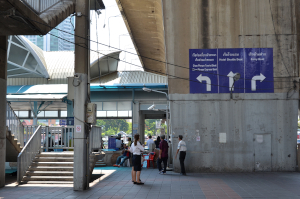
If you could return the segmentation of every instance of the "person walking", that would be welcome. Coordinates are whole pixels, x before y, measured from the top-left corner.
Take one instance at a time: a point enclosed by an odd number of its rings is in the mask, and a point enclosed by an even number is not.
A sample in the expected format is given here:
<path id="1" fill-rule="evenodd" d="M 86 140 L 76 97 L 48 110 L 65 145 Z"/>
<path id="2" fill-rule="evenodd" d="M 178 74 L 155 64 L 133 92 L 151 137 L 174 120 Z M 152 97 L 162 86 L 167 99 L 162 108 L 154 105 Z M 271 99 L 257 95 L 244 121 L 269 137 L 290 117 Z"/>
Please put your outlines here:
<path id="1" fill-rule="evenodd" d="M 186 175 L 185 167 L 184 162 L 186 156 L 187 146 L 186 148 L 186 144 L 183 140 L 182 141 L 183 137 L 184 136 L 180 135 L 178 137 L 179 140 L 177 152 L 175 156 L 175 160 L 177 157 L 178 152 L 180 152 L 179 157 L 180 164 L 181 168 L 181 173 L 179 174 L 183 175 Z"/>
<path id="2" fill-rule="evenodd" d="M 154 142 L 151 135 L 147 136 L 150 138 L 148 139 L 147 144 L 148 148 L 150 148 L 150 144 L 151 146 Z"/>
<path id="3" fill-rule="evenodd" d="M 165 139 L 165 135 L 161 135 L 161 141 L 159 145 L 160 150 L 159 152 L 159 156 L 157 160 L 158 170 L 159 170 L 159 174 L 166 174 L 166 170 L 168 157 L 168 143 Z M 164 169 L 163 171 L 161 165 L 162 161 L 164 164 Z"/>
<path id="4" fill-rule="evenodd" d="M 130 148 L 130 152 L 133 153 L 132 164 L 133 164 L 132 171 L 132 182 L 135 184 L 139 185 L 143 185 L 144 183 L 140 181 L 141 167 L 141 152 L 145 151 L 144 150 L 144 147 L 140 144 L 139 140 L 140 138 L 139 134 L 136 134 L 134 137 L 134 143 L 132 143 Z"/>

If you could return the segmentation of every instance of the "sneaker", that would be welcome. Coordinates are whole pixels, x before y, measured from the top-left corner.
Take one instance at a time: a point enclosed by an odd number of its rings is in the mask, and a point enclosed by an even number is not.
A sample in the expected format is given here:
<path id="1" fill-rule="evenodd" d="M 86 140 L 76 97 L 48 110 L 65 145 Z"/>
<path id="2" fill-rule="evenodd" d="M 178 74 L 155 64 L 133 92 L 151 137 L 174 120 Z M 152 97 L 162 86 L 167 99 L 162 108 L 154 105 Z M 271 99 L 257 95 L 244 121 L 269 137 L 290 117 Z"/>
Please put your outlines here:
<path id="1" fill-rule="evenodd" d="M 117 167 L 120 167 L 120 165 L 117 165 Z"/>
<path id="2" fill-rule="evenodd" d="M 118 165 L 116 164 L 112 165 L 115 167 L 118 167 Z"/>
<path id="3" fill-rule="evenodd" d="M 165 172 L 161 172 L 161 175 L 165 175 L 167 173 Z"/>
<path id="4" fill-rule="evenodd" d="M 163 171 L 159 171 L 159 174 L 163 173 Z"/>

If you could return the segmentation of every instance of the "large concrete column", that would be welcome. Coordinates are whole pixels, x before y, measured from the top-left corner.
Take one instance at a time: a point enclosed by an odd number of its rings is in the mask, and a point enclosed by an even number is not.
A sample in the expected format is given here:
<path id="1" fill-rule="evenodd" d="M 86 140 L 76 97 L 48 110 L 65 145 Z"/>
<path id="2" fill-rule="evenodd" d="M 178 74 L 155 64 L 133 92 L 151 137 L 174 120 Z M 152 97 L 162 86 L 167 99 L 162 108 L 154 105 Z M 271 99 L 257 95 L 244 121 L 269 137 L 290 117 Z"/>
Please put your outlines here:
<path id="1" fill-rule="evenodd" d="M 135 101 L 132 105 L 132 126 L 133 134 L 132 132 L 133 138 L 135 134 L 140 134 L 140 127 L 139 123 L 140 119 L 140 103 L 137 101 Z"/>
<path id="2" fill-rule="evenodd" d="M 0 187 L 4 187 L 5 183 L 5 172 L 6 152 L 6 94 L 7 82 L 6 84 L 7 76 L 7 40 L 8 40 L 7 36 L 0 36 L 0 94 L 1 92 L 0 99 L 0 104 L 2 108 L 0 112 Z"/>
<path id="3" fill-rule="evenodd" d="M 82 16 L 77 16 L 76 21 L 76 25 L 75 34 L 80 37 L 75 37 L 75 43 L 79 45 L 75 45 L 75 73 L 76 78 L 74 77 L 75 92 L 74 99 L 74 118 L 75 122 L 74 145 L 74 190 L 80 191 L 85 190 L 89 188 L 88 175 L 89 175 L 88 168 L 89 164 L 88 149 L 87 139 L 88 133 L 88 126 L 85 122 L 86 118 L 86 105 L 88 101 L 88 83 L 89 53 L 89 43 L 87 39 L 89 39 L 89 0 L 76 0 L 76 11 L 77 13 L 81 12 Z"/>
<path id="4" fill-rule="evenodd" d="M 300 2 L 293 0 L 243 0 L 239 1 L 233 0 L 220 1 L 202 0 L 193 1 L 171 0 L 163 0 L 164 29 L 166 38 L 166 53 L 168 62 L 181 66 L 189 67 L 189 49 L 252 48 L 273 48 L 273 61 L 274 93 L 263 92 L 257 93 L 235 93 L 232 100 L 228 93 L 202 94 L 190 93 L 189 69 L 168 65 L 168 84 L 171 107 L 171 120 L 173 140 L 173 153 L 175 155 L 178 135 L 182 134 L 187 145 L 186 168 L 187 172 L 222 172 L 229 171 L 233 172 L 262 170 L 281 171 L 295 171 L 296 165 L 296 141 L 299 88 L 294 89 L 293 80 L 299 81 L 297 77 L 299 76 L 300 34 Z M 174 171 L 180 171 L 179 161 L 174 159 Z M 221 82 L 210 83 L 222 86 L 228 86 Z M 257 146 L 263 146 L 268 150 L 259 150 Z M 201 141 L 196 140 L 199 136 Z M 222 75 L 219 69 L 218 73 Z"/>

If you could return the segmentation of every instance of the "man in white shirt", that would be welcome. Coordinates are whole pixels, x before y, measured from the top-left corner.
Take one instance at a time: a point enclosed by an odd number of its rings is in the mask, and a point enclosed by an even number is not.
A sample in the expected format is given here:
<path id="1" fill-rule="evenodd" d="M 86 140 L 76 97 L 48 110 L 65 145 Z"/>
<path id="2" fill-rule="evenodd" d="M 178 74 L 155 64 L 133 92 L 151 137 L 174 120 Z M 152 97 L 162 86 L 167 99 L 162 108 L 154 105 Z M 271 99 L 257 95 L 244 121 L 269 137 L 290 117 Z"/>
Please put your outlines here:
<path id="1" fill-rule="evenodd" d="M 150 147 L 154 142 L 151 135 L 149 135 L 149 138 L 146 145 L 148 146 L 149 149 Z"/>
<path id="2" fill-rule="evenodd" d="M 186 156 L 187 146 L 186 148 L 186 144 L 183 140 L 182 141 L 183 137 L 184 136 L 180 135 L 178 137 L 179 140 L 177 152 L 175 156 L 175 160 L 177 157 L 178 152 L 180 152 L 179 157 L 181 169 L 181 173 L 179 174 L 183 175 L 186 175 L 185 169 L 184 162 Z"/>

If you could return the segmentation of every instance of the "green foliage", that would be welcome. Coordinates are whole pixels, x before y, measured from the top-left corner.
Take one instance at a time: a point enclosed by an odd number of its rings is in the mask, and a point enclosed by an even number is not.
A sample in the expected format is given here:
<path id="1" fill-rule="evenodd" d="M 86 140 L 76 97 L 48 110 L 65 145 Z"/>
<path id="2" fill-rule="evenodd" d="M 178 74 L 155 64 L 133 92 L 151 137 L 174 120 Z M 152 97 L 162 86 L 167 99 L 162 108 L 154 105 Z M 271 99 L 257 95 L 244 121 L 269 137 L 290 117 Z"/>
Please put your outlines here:
<path id="1" fill-rule="evenodd" d="M 130 122 L 126 122 L 126 120 L 124 119 L 104 119 L 102 120 L 97 120 L 97 126 L 104 126 L 103 130 L 102 131 L 102 136 L 106 136 L 115 135 L 119 132 L 122 131 L 126 132 L 128 134 L 132 134 L 132 123 Z M 145 135 L 156 135 L 157 132 L 161 132 L 160 131 L 159 129 L 156 129 L 156 119 L 149 119 L 145 120 Z M 162 127 L 166 129 L 167 128 L 165 124 L 162 124 Z"/>
<path id="2" fill-rule="evenodd" d="M 97 126 L 104 126 L 102 134 L 107 135 L 114 135 L 121 131 L 128 132 L 129 128 L 129 123 L 127 123 L 125 119 L 104 119 L 102 120 L 97 120 Z"/>

